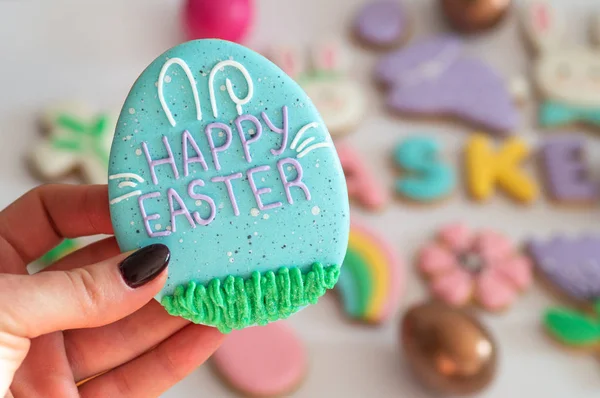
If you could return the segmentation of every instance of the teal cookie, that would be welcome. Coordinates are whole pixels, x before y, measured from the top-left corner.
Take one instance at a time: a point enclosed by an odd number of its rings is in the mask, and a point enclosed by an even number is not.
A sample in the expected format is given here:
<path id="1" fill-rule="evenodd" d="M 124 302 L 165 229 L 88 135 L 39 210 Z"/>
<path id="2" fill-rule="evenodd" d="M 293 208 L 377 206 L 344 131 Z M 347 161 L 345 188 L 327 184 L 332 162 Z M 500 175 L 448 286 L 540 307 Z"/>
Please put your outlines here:
<path id="1" fill-rule="evenodd" d="M 129 251 L 154 243 L 164 243 L 172 250 L 168 281 L 156 297 L 170 313 L 200 323 L 217 327 L 224 332 L 286 318 L 306 305 L 313 304 L 336 283 L 347 246 L 349 229 L 348 196 L 342 169 L 327 129 L 313 104 L 297 84 L 269 60 L 243 46 L 220 40 L 196 40 L 176 46 L 155 59 L 134 83 L 121 112 L 111 150 L 109 170 L 109 200 L 115 235 L 122 250 Z"/>

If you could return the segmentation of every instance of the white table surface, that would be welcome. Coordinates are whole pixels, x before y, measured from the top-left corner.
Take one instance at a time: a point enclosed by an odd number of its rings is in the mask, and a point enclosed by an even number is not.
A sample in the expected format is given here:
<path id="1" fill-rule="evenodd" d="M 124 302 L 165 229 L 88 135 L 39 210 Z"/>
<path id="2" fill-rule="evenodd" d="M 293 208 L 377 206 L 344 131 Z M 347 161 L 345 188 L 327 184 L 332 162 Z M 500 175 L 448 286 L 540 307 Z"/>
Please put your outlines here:
<path id="1" fill-rule="evenodd" d="M 158 54 L 180 41 L 179 1 L 152 0 L 52 1 L 0 0 L 0 135 L 4 141 L 0 148 L 0 204 L 2 208 L 37 183 L 23 165 L 23 154 L 38 135 L 35 115 L 45 105 L 56 100 L 73 98 L 85 100 L 103 107 L 119 107 L 135 78 Z M 310 368 L 303 384 L 293 397 L 395 397 L 418 398 L 430 396 L 413 381 L 397 345 L 399 313 L 396 319 L 382 328 L 358 327 L 345 322 L 333 297 L 327 296 L 317 305 L 308 308 L 289 320 L 310 351 Z M 530 207 L 517 206 L 501 194 L 486 204 L 478 205 L 468 201 L 462 187 L 455 196 L 437 207 L 418 208 L 395 200 L 382 212 L 374 214 L 355 212 L 375 228 L 386 232 L 407 263 L 407 288 L 403 300 L 402 309 L 427 297 L 424 287 L 414 274 L 410 260 L 418 247 L 429 239 L 436 228 L 449 221 L 466 220 L 474 227 L 491 227 L 503 231 L 519 242 L 531 236 L 548 236 L 557 231 L 573 234 L 600 229 L 600 213 L 597 208 L 585 210 L 566 210 L 555 207 L 544 197 Z M 521 298 L 511 310 L 499 315 L 481 315 L 498 341 L 501 357 L 496 381 L 479 397 L 492 398 L 547 397 L 597 398 L 600 393 L 600 365 L 592 356 L 576 356 L 559 350 L 541 334 L 539 322 L 541 312 L 554 302 L 541 288 L 536 286 Z M 369 158 L 382 183 L 392 188 L 396 172 L 388 160 L 389 148 L 402 137 L 417 133 L 429 133 L 444 142 L 449 160 L 457 164 L 469 129 L 437 123 L 409 123 L 387 114 L 382 105 L 382 96 L 370 81 L 370 70 L 378 55 L 353 46 L 354 74 L 363 83 L 370 100 L 369 115 L 349 139 L 363 155 Z M 253 48 L 264 48 L 274 35 L 283 42 L 307 45 L 323 36 L 347 37 L 348 23 L 361 0 L 259 0 L 256 25 L 250 43 Z M 530 61 L 513 19 L 500 29 L 469 41 L 469 51 L 493 63 L 507 76 L 526 73 Z M 236 396 L 220 383 L 208 365 L 199 369 L 163 396 L 171 398 Z M 432 0 L 416 0 L 411 3 L 413 11 L 413 38 L 446 30 Z M 569 14 L 572 40 L 584 42 L 584 23 L 576 23 L 596 1 L 562 0 Z M 524 107 L 525 118 L 520 132 L 534 144 L 547 134 L 531 127 L 533 105 Z M 591 163 L 600 171 L 600 138 L 589 134 Z M 540 170 L 532 168 L 532 172 L 540 181 Z"/>

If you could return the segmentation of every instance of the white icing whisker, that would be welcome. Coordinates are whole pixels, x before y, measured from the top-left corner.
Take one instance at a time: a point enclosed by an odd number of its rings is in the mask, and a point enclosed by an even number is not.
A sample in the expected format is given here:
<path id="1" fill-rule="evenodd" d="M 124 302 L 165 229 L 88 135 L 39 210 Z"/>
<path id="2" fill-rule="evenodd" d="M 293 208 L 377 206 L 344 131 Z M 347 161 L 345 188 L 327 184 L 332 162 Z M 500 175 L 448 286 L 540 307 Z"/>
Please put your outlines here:
<path id="1" fill-rule="evenodd" d="M 137 185 L 137 183 L 129 181 L 123 181 L 118 184 L 118 188 L 129 187 L 136 187 Z"/>
<path id="2" fill-rule="evenodd" d="M 311 122 L 302 127 L 295 136 L 293 141 L 292 142 L 290 148 L 294 150 L 298 142 L 306 131 L 312 128 L 317 128 L 319 124 L 315 122 Z"/>
<path id="3" fill-rule="evenodd" d="M 297 158 L 301 158 L 303 157 L 312 151 L 317 149 L 330 147 L 332 146 L 331 143 L 325 142 L 324 143 L 320 143 L 312 145 L 307 148 L 303 151 L 298 154 Z"/>
<path id="4" fill-rule="evenodd" d="M 242 106 L 249 102 L 253 95 L 254 89 L 252 79 L 247 70 L 243 65 L 236 61 L 230 60 L 222 61 L 216 64 L 211 71 L 209 77 L 209 94 L 214 117 L 218 117 L 218 111 L 214 89 L 214 79 L 217 72 L 225 67 L 230 66 L 239 70 L 243 75 L 248 86 L 248 94 L 241 100 L 233 91 L 233 87 L 230 79 L 226 78 L 226 86 L 230 99 L 236 104 L 236 108 L 238 115 L 242 115 Z"/>
<path id="5" fill-rule="evenodd" d="M 196 82 L 188 65 L 180 58 L 171 58 L 164 64 L 160 72 L 158 82 L 158 96 L 163 110 L 172 126 L 176 126 L 176 122 L 173 117 L 164 97 L 163 86 L 164 88 L 165 76 L 167 71 L 172 64 L 177 64 L 182 68 L 186 75 L 191 86 L 197 113 L 197 120 L 202 120 L 202 115 L 197 86 Z"/>
<path id="6" fill-rule="evenodd" d="M 317 138 L 313 137 L 310 137 L 304 141 L 298 146 L 297 151 L 300 152 L 309 144 Z"/>
<path id="7" fill-rule="evenodd" d="M 143 178 L 136 174 L 132 173 L 120 173 L 109 176 L 109 180 L 119 179 L 123 178 L 127 179 L 128 178 L 134 179 L 141 183 L 146 182 Z"/>
<path id="8" fill-rule="evenodd" d="M 109 202 L 111 205 L 116 204 L 122 201 L 134 196 L 138 196 L 142 194 L 142 192 L 141 190 L 137 190 L 132 192 L 131 192 L 121 196 L 113 199 Z"/>

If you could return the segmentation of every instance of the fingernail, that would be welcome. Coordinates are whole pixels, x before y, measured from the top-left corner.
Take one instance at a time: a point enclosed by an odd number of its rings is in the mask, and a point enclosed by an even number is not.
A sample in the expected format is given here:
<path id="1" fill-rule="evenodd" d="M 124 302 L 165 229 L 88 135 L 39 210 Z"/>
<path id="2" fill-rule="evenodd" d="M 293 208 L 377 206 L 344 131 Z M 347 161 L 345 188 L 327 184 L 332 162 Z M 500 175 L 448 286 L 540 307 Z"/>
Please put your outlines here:
<path id="1" fill-rule="evenodd" d="M 133 288 L 139 287 L 151 281 L 159 275 L 168 265 L 170 258 L 170 252 L 167 246 L 160 244 L 153 244 L 140 249 L 126 258 L 119 266 L 120 271 L 123 278 L 127 285 Z"/>

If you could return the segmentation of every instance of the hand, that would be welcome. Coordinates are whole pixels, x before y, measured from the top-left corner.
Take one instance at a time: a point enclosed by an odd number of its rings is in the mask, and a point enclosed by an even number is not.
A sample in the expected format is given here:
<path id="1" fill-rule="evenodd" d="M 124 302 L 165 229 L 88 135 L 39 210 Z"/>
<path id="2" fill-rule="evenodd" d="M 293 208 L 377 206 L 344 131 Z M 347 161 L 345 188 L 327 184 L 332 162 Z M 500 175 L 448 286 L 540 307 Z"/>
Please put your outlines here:
<path id="1" fill-rule="evenodd" d="M 0 395 L 17 398 L 54 397 L 156 397 L 179 381 L 205 361 L 219 345 L 223 337 L 216 329 L 189 323 L 183 319 L 169 316 L 160 304 L 152 299 L 166 281 L 169 252 L 164 245 L 153 245 L 133 253 L 121 254 L 113 237 L 92 244 L 67 256 L 43 272 L 28 276 L 25 265 L 41 256 L 64 238 L 113 233 L 109 215 L 107 186 L 82 186 L 48 185 L 34 189 L 0 212 Z"/>

